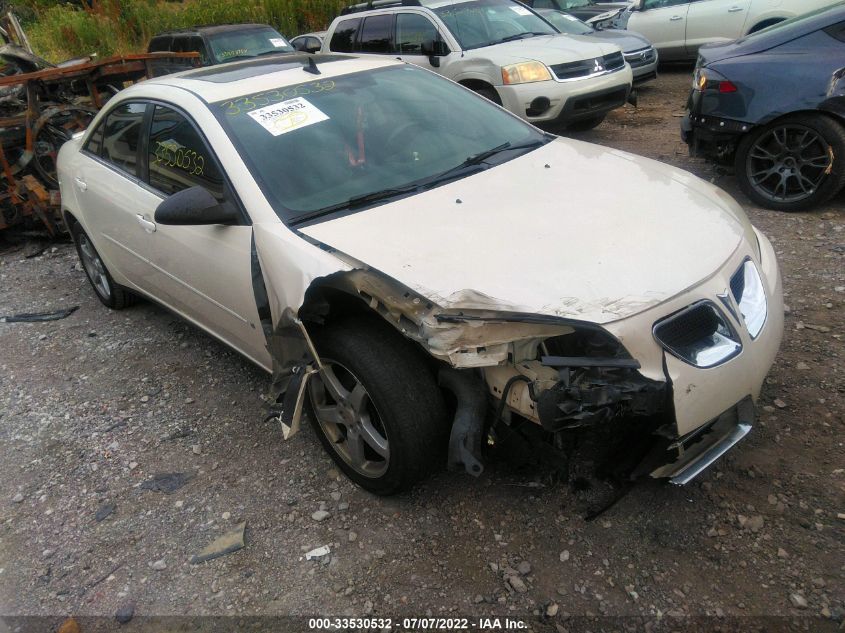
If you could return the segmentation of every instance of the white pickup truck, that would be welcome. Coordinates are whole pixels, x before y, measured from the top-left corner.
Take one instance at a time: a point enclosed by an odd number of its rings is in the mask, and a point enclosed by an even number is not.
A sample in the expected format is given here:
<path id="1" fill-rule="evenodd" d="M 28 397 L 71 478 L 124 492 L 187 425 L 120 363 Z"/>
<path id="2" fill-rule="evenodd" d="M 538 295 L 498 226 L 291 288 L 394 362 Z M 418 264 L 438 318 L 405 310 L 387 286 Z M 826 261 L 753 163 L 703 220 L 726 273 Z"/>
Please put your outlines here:
<path id="1" fill-rule="evenodd" d="M 611 24 L 617 28 L 625 28 L 640 33 L 650 40 L 658 51 L 661 61 L 695 59 L 700 46 L 710 43 L 730 41 L 801 14 L 835 4 L 840 0 L 637 0 Z"/>

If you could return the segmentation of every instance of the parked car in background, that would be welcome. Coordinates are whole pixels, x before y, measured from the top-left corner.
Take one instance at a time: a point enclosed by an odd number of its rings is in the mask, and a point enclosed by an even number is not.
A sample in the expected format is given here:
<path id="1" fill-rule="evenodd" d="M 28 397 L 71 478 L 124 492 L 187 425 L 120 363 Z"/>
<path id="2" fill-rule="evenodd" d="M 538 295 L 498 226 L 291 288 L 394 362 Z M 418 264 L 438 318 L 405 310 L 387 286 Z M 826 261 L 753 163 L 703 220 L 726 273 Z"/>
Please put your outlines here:
<path id="1" fill-rule="evenodd" d="M 202 26 L 164 32 L 153 37 L 148 44 L 148 52 L 199 52 L 202 66 L 219 64 L 234 60 L 274 54 L 291 53 L 295 50 L 278 31 L 268 25 L 256 24 L 229 24 L 231 25 Z M 193 67 L 171 60 L 153 62 L 154 76 L 178 72 Z"/>
<path id="2" fill-rule="evenodd" d="M 597 30 L 585 22 L 567 13 L 551 9 L 537 9 L 537 12 L 563 34 L 586 36 L 591 36 L 617 45 L 622 49 L 625 60 L 632 68 L 634 84 L 641 83 L 657 77 L 658 55 L 649 41 L 644 37 L 632 31 L 613 29 Z"/>
<path id="3" fill-rule="evenodd" d="M 816 9 L 836 4 L 839 0 L 638 0 L 612 24 L 617 28 L 627 28 L 643 35 L 653 43 L 663 61 L 680 60 L 695 60 L 698 50 L 703 44 L 729 41 Z"/>
<path id="4" fill-rule="evenodd" d="M 441 74 L 473 90 L 532 123 L 567 127 L 571 129 L 589 129 L 600 124 L 608 112 L 625 104 L 631 91 L 632 73 L 618 46 L 592 38 L 565 37 L 532 10 L 514 0 L 437 0 L 431 1 L 406 0 L 394 2 L 366 3 L 348 7 L 331 24 L 324 39 L 322 53 L 353 53 L 364 56 L 385 56 L 410 62 Z"/>
<path id="5" fill-rule="evenodd" d="M 322 46 L 322 43 L 326 33 L 325 31 L 318 31 L 299 35 L 291 39 L 290 43 L 297 51 L 315 54 L 319 52 Z"/>
<path id="6" fill-rule="evenodd" d="M 701 47 L 687 115 L 682 125 L 682 133 L 692 152 L 733 166 L 741 188 L 756 204 L 768 208 L 787 211 L 807 209 L 829 200 L 845 187 L 845 3 L 803 15 L 731 43 Z"/>
<path id="7" fill-rule="evenodd" d="M 525 4 L 536 9 L 545 9 L 562 11 L 570 14 L 588 23 L 601 22 L 611 19 L 630 6 L 628 2 L 612 2 L 598 3 L 591 0 L 520 0 Z"/>
<path id="8" fill-rule="evenodd" d="M 588 437 L 623 446 L 626 461 L 648 454 L 640 472 L 684 485 L 750 432 L 756 399 L 780 344 L 783 322 L 781 281 L 773 248 L 729 195 L 703 180 L 657 161 L 545 133 L 437 74 L 391 59 L 297 54 L 237 62 L 144 81 L 117 94 L 83 135 L 62 146 L 58 159 L 63 214 L 95 293 L 107 307 L 124 308 L 135 293 L 155 299 L 275 375 L 273 400 L 284 402 L 280 419 L 287 438 L 296 431 L 307 395 L 315 433 L 341 470 L 367 490 L 384 495 L 407 489 L 443 461 L 479 476 L 491 416 L 499 428 L 530 426 L 560 449 Z"/>

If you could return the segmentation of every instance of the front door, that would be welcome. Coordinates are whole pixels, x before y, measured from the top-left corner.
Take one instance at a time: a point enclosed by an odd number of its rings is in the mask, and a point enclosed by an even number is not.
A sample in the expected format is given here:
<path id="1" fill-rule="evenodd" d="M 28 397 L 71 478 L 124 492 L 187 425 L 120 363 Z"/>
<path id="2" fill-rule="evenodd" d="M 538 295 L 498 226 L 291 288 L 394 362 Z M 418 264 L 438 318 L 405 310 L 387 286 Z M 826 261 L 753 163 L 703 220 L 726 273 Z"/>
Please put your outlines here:
<path id="1" fill-rule="evenodd" d="M 396 24 L 395 37 L 397 58 L 403 61 L 417 65 L 427 69 L 440 72 L 440 67 L 432 67 L 430 53 L 432 52 L 434 43 L 442 39 L 436 27 L 426 16 L 416 13 L 399 13 L 396 17 Z M 441 63 L 446 60 L 441 59 Z"/>
<path id="2" fill-rule="evenodd" d="M 697 55 L 698 48 L 702 45 L 710 42 L 731 41 L 742 36 L 752 0 L 699 0 L 690 5 L 687 18 L 686 41 L 687 56 L 693 57 Z"/>
<path id="3" fill-rule="evenodd" d="M 158 273 L 156 279 L 156 295 L 165 303 L 199 325 L 217 334 L 228 343 L 259 364 L 269 367 L 270 361 L 253 291 L 252 246 L 252 229 L 246 217 L 241 225 L 211 225 L 175 226 L 156 223 L 153 235 L 153 259 Z M 155 192 L 156 202 L 147 210 L 153 221 L 155 206 L 168 196 L 192 186 L 203 186 L 215 196 L 221 204 L 236 205 L 236 200 L 223 175 L 215 156 L 191 120 L 175 109 L 155 104 L 150 128 L 147 157 L 149 177 L 148 188 Z"/>
<path id="4" fill-rule="evenodd" d="M 690 6 L 690 0 L 644 0 L 641 9 L 633 12 L 627 26 L 628 30 L 634 31 L 643 35 L 658 49 L 661 60 L 666 61 L 686 58 L 686 39 L 687 17 Z"/>

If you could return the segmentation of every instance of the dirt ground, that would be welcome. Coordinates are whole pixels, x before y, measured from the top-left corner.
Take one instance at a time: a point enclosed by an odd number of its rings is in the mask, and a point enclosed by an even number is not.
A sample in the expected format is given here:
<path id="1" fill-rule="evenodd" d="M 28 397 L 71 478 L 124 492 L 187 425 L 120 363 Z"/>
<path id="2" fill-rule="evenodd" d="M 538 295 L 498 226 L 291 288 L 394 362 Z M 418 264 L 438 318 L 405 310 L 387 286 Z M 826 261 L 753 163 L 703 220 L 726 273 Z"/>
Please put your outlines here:
<path id="1" fill-rule="evenodd" d="M 718 630 L 842 630 L 845 602 L 845 462 L 842 436 L 845 411 L 845 195 L 812 213 L 786 214 L 753 208 L 728 176 L 689 156 L 677 132 L 691 76 L 690 68 L 667 68 L 658 80 L 641 89 L 639 109 L 628 107 L 580 138 L 648 156 L 689 170 L 725 188 L 744 205 L 753 222 L 771 238 L 781 262 L 788 308 L 784 343 L 758 403 L 759 420 L 752 433 L 704 476 L 683 489 L 651 481 L 637 485 L 599 518 L 587 522 L 577 489 L 546 478 L 543 464 L 517 463 L 496 454 L 480 480 L 442 471 L 404 497 L 373 498 L 340 477 L 309 427 L 287 443 L 276 424 L 264 421 L 267 379 L 257 368 L 157 306 L 145 303 L 121 312 L 108 311 L 95 299 L 70 244 L 0 241 L 0 315 L 80 306 L 68 319 L 45 323 L 0 323 L 0 631 L 16 629 L 9 616 L 48 616 L 39 630 L 53 630 L 66 617 L 134 615 L 124 630 L 151 630 L 143 616 L 232 616 L 230 630 L 246 616 L 306 616 L 457 617 L 510 617 L 537 631 Z M 192 565 L 190 557 L 241 522 L 246 522 L 246 547 L 215 560 Z M 187 473 L 189 480 L 170 494 L 143 485 L 158 473 Z M 307 561 L 303 553 L 326 544 L 330 555 Z M 281 621 L 275 630 L 307 628 L 306 620 Z M 319 522 L 311 515 L 323 507 L 330 515 Z"/>

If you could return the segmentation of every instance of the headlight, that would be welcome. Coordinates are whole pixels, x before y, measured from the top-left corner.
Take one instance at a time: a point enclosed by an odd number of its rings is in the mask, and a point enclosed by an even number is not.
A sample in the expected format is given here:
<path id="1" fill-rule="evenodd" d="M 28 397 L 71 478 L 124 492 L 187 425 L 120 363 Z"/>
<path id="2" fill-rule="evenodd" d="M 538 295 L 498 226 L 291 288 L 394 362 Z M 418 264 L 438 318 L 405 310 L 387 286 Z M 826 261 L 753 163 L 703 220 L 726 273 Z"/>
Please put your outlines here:
<path id="1" fill-rule="evenodd" d="M 551 80 L 551 74 L 547 67 L 542 63 L 535 61 L 530 61 L 502 67 L 501 71 L 504 84 L 518 84 L 543 81 Z"/>
<path id="2" fill-rule="evenodd" d="M 749 333 L 752 339 L 756 338 L 764 327 L 767 317 L 767 301 L 763 283 L 755 264 L 748 258 L 740 267 L 731 279 L 731 292 L 739 307 Z"/>

